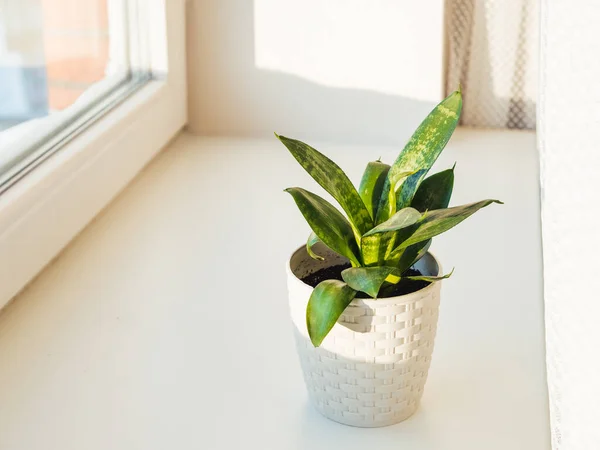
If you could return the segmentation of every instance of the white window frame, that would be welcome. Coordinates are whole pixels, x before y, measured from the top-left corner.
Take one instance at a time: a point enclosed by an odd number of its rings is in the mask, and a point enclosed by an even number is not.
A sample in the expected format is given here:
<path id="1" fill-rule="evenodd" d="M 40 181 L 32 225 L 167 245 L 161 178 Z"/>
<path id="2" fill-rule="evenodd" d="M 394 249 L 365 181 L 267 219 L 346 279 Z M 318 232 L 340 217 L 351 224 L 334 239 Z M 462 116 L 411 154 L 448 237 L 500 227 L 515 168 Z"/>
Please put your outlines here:
<path id="1" fill-rule="evenodd" d="M 185 52 L 185 0 L 145 0 L 150 14 L 152 32 L 149 37 L 150 67 L 153 73 L 166 74 L 165 78 L 151 81 L 97 121 L 0 196 L 0 308 L 6 304 L 78 234 L 187 123 L 187 94 Z"/>

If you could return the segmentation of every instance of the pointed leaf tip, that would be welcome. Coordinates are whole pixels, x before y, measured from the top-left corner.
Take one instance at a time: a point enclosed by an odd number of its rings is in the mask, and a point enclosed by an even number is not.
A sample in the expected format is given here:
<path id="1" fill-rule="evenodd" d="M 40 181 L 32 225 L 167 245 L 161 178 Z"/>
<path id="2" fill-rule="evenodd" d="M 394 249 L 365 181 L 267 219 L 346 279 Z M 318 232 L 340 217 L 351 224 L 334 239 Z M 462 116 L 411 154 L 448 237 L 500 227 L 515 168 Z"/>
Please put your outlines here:
<path id="1" fill-rule="evenodd" d="M 411 206 L 420 211 L 434 210 L 438 209 L 447 208 L 449 204 L 453 190 L 454 180 L 454 167 L 451 168 L 425 178 L 417 190 L 411 202 Z"/>
<path id="2" fill-rule="evenodd" d="M 373 227 L 373 221 L 357 190 L 347 176 L 339 166 L 327 157 L 312 147 L 300 141 L 280 136 L 280 140 L 307 173 L 338 202 L 347 215 L 358 237 Z"/>
<path id="3" fill-rule="evenodd" d="M 499 201 L 490 199 L 474 203 L 448 208 L 438 209 L 430 211 L 427 215 L 423 215 L 420 222 L 421 226 L 405 241 L 397 248 L 404 248 L 422 241 L 427 240 L 449 230 L 482 208 L 494 203 L 499 203 Z"/>
<path id="4" fill-rule="evenodd" d="M 453 274 L 454 270 L 454 268 L 451 272 L 445 275 L 431 276 L 411 276 L 403 277 L 406 279 L 415 280 L 426 281 L 431 283 L 440 281 L 448 278 Z"/>
<path id="5" fill-rule="evenodd" d="M 386 183 L 384 187 L 378 210 L 380 214 L 375 222 L 380 223 L 386 220 L 396 211 L 408 206 L 426 175 L 435 162 L 447 143 L 458 124 L 462 107 L 462 97 L 459 91 L 455 91 L 437 105 L 418 127 L 390 169 Z M 397 186 L 395 182 L 401 173 L 413 172 L 401 186 Z M 395 209 L 388 208 L 391 198 L 390 194 L 395 186 L 399 187 L 395 196 Z M 392 212 L 387 215 L 383 214 L 388 211 Z"/>

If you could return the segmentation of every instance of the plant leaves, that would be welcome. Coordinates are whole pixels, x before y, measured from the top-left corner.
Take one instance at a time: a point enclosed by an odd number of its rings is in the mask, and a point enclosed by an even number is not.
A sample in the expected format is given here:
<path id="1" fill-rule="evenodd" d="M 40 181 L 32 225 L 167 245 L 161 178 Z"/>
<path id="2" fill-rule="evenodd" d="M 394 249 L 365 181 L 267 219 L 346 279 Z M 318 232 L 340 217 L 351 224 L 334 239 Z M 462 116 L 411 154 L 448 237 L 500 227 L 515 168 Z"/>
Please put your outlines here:
<path id="1" fill-rule="evenodd" d="M 361 240 L 361 255 L 365 266 L 382 265 L 389 253 L 393 249 L 396 238 L 403 240 L 407 239 L 418 227 L 418 222 L 422 215 L 416 210 L 412 208 L 405 208 L 398 212 L 385 222 L 372 229 L 364 235 Z"/>
<path id="2" fill-rule="evenodd" d="M 462 106 L 462 95 L 460 91 L 455 91 L 434 108 L 417 129 L 390 169 L 384 187 L 378 211 L 377 224 L 387 219 L 384 213 L 390 208 L 387 204 L 389 200 L 388 194 L 391 187 L 390 181 L 394 180 L 397 174 L 407 172 L 416 172 L 410 181 L 403 184 L 396 198 L 396 211 L 410 204 L 413 197 L 423 178 L 434 163 L 452 135 L 458 123 Z"/>
<path id="3" fill-rule="evenodd" d="M 430 240 L 420 242 L 412 245 L 407 248 L 395 249 L 384 262 L 387 265 L 393 266 L 397 268 L 402 272 L 411 267 L 427 253 L 433 239 L 428 239 Z"/>
<path id="4" fill-rule="evenodd" d="M 314 260 L 324 261 L 324 257 L 321 256 L 315 253 L 312 249 L 312 248 L 316 243 L 321 242 L 322 242 L 314 232 L 313 233 L 312 231 L 307 240 L 306 246 L 307 252 L 311 258 L 316 259 Z"/>
<path id="5" fill-rule="evenodd" d="M 285 145 L 293 156 L 312 177 L 320 185 L 337 201 L 348 216 L 351 223 L 356 229 L 359 236 L 373 227 L 373 221 L 364 203 L 353 185 L 341 168 L 327 157 L 303 142 L 275 134 L 278 139 Z"/>
<path id="6" fill-rule="evenodd" d="M 411 206 L 421 212 L 432 210 L 447 208 L 452 194 L 454 181 L 454 167 L 440 172 L 439 172 L 424 179 L 418 188 L 411 203 Z"/>
<path id="7" fill-rule="evenodd" d="M 397 212 L 396 203 L 396 195 L 405 183 L 414 176 L 419 174 L 419 171 L 409 171 L 405 172 L 397 173 L 390 181 L 389 176 L 389 172 L 385 182 L 384 183 L 384 187 L 382 193 L 382 197 L 386 191 L 387 193 L 387 201 L 382 203 L 381 200 L 377 209 L 377 219 L 375 223 L 378 224 L 387 220 Z M 389 183 L 391 187 L 387 190 L 385 183 Z"/>
<path id="8" fill-rule="evenodd" d="M 359 256 L 359 249 L 352 229 L 346 218 L 332 205 L 324 199 L 315 194 L 300 188 L 288 188 L 285 191 L 291 194 L 304 217 L 313 231 L 325 245 L 334 251 L 346 257 L 355 265 L 360 265 Z"/>
<path id="9" fill-rule="evenodd" d="M 447 275 L 439 276 L 402 276 L 403 271 L 393 267 L 383 266 L 377 267 L 358 267 L 345 269 L 342 273 L 342 277 L 349 287 L 357 291 L 364 292 L 373 298 L 377 297 L 382 286 L 386 281 L 396 285 L 402 279 L 418 280 L 431 282 L 435 282 L 450 277 L 454 270 Z"/>
<path id="10" fill-rule="evenodd" d="M 492 203 L 497 203 L 502 204 L 502 201 L 488 199 L 478 202 L 450 208 L 431 211 L 425 214 L 418 229 L 405 241 L 398 246 L 398 250 L 420 242 L 427 240 L 452 228 L 482 208 Z"/>
<path id="11" fill-rule="evenodd" d="M 370 296 L 376 298 L 381 287 L 389 275 L 397 272 L 397 268 L 382 266 L 378 266 L 376 267 L 358 267 L 345 269 L 342 273 L 343 280 L 354 290 L 364 292 Z"/>
<path id="12" fill-rule="evenodd" d="M 418 251 L 417 255 L 414 259 L 412 263 L 407 268 L 411 267 L 413 265 L 423 257 L 428 251 L 431 245 L 433 239 L 429 239 L 429 240 L 418 243 L 411 246 L 407 248 L 407 250 L 412 247 L 414 247 L 419 250 Z"/>
<path id="13" fill-rule="evenodd" d="M 421 213 L 412 207 L 407 207 L 395 213 L 391 218 L 372 229 L 363 235 L 363 238 L 372 235 L 394 231 L 404 228 L 417 222 L 421 217 Z"/>
<path id="14" fill-rule="evenodd" d="M 401 278 L 420 281 L 434 282 L 449 278 L 453 274 L 454 270 L 453 268 L 452 271 L 449 273 L 445 275 L 441 276 L 409 276 L 403 277 Z"/>
<path id="15" fill-rule="evenodd" d="M 323 340 L 335 324 L 342 313 L 355 297 L 357 292 L 342 281 L 336 280 L 324 280 L 316 286 L 311 295 L 307 306 L 306 317 L 308 331 L 311 341 L 315 347 L 320 346 Z"/>
<path id="16" fill-rule="evenodd" d="M 359 194 L 371 216 L 374 220 L 377 214 L 377 209 L 387 174 L 390 168 L 390 166 L 379 161 L 375 161 L 373 162 L 369 162 L 363 174 L 359 189 Z"/>

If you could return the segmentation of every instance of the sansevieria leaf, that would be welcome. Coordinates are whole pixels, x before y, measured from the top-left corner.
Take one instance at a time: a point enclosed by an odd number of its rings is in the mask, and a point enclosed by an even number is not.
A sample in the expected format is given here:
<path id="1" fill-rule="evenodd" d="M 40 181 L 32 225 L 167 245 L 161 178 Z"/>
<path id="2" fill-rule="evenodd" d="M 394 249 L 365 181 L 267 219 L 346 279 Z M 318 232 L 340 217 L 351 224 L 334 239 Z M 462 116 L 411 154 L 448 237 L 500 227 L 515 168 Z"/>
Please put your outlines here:
<path id="1" fill-rule="evenodd" d="M 388 190 L 385 184 L 382 192 L 382 196 L 387 191 L 387 201 L 382 203 L 380 198 L 380 203 L 377 212 L 377 217 L 376 224 L 382 223 L 390 218 L 397 212 L 396 203 L 396 196 L 404 184 L 423 171 L 410 171 L 408 172 L 403 172 L 395 174 L 391 180 L 389 177 L 389 171 L 385 183 L 390 183 L 390 187 Z"/>
<path id="2" fill-rule="evenodd" d="M 391 218 L 375 227 L 363 235 L 363 237 L 372 236 L 372 235 L 394 231 L 404 228 L 418 221 L 421 217 L 421 213 L 412 207 L 407 207 L 394 214 Z"/>
<path id="3" fill-rule="evenodd" d="M 390 168 L 390 166 L 379 161 L 372 161 L 374 162 L 369 162 L 363 174 L 359 188 L 359 194 L 373 219 L 376 217 L 377 209 L 387 174 Z"/>
<path id="4" fill-rule="evenodd" d="M 361 250 L 364 266 L 370 266 L 375 264 L 381 265 L 393 248 L 393 242 L 397 234 L 404 236 L 403 240 L 409 237 L 417 229 L 419 220 L 422 216 L 418 211 L 412 208 L 405 208 L 393 215 L 390 219 L 374 228 L 364 235 L 361 240 Z"/>
<path id="5" fill-rule="evenodd" d="M 424 275 L 410 276 L 402 277 L 403 279 L 416 280 L 421 281 L 434 282 L 449 278 L 453 274 L 454 270 L 454 268 L 451 272 L 445 275 L 439 276 L 422 276 Z"/>
<path id="6" fill-rule="evenodd" d="M 284 190 L 291 194 L 304 217 L 313 231 L 325 245 L 334 251 L 346 257 L 356 266 L 360 265 L 359 251 L 352 228 L 346 218 L 332 205 L 324 199 L 315 194 L 300 188 L 295 187 Z"/>
<path id="7" fill-rule="evenodd" d="M 417 129 L 390 169 L 382 194 L 376 223 L 380 223 L 388 218 L 384 215 L 388 208 L 388 192 L 391 187 L 390 180 L 394 180 L 398 173 L 415 172 L 412 179 L 407 180 L 400 189 L 396 196 L 396 209 L 399 210 L 410 204 L 413 197 L 422 180 L 448 142 L 458 123 L 462 106 L 462 96 L 460 91 L 455 91 L 434 108 Z"/>
<path id="8" fill-rule="evenodd" d="M 389 275 L 396 272 L 396 269 L 392 267 L 380 266 L 374 267 L 359 267 L 346 269 L 342 273 L 342 278 L 352 289 L 363 292 L 374 298 L 376 298 L 381 287 Z"/>
<path id="9" fill-rule="evenodd" d="M 403 271 L 393 267 L 385 266 L 380 266 L 376 267 L 359 267 L 346 269 L 342 273 L 342 277 L 349 287 L 357 291 L 363 292 L 376 299 L 382 286 L 387 281 L 396 284 L 402 279 L 416 280 L 434 282 L 450 277 L 453 271 L 446 275 L 440 276 L 426 276 L 422 275 L 414 276 L 402 276 Z"/>
<path id="10" fill-rule="evenodd" d="M 325 337 L 333 327 L 342 313 L 355 297 L 357 292 L 342 281 L 336 280 L 325 280 L 315 287 L 310 297 L 307 307 L 306 316 L 308 332 L 312 343 L 316 347 L 320 346 Z"/>
<path id="11" fill-rule="evenodd" d="M 421 259 L 428 251 L 431 245 L 432 241 L 432 239 L 428 239 L 430 240 L 420 242 L 411 246 L 408 247 L 404 250 L 408 250 L 412 247 L 418 249 L 417 254 L 417 255 L 413 260 L 412 264 L 408 265 L 407 268 L 409 267 Z"/>
<path id="12" fill-rule="evenodd" d="M 454 167 L 425 178 L 418 188 L 410 205 L 419 211 L 424 212 L 429 210 L 433 210 L 447 208 L 452 194 L 454 181 Z"/>
<path id="13" fill-rule="evenodd" d="M 316 243 L 321 242 L 322 242 L 314 232 L 313 233 L 312 231 L 307 240 L 306 246 L 307 252 L 313 259 L 323 261 L 325 258 L 315 253 L 312 248 Z"/>
<path id="14" fill-rule="evenodd" d="M 482 208 L 492 203 L 496 203 L 503 204 L 499 201 L 490 199 L 478 202 L 450 208 L 431 211 L 425 214 L 418 229 L 406 240 L 399 245 L 399 249 L 404 248 L 422 241 L 427 240 L 452 228 Z"/>
<path id="15" fill-rule="evenodd" d="M 318 183 L 337 201 L 349 217 L 350 221 L 356 229 L 359 236 L 368 231 L 373 225 L 373 221 L 370 214 L 353 184 L 339 166 L 315 149 L 300 141 L 281 136 L 276 134 L 277 138 L 285 145 L 293 156 L 312 177 Z"/>
<path id="16" fill-rule="evenodd" d="M 432 239 L 429 240 L 420 242 L 409 246 L 405 248 L 394 249 L 384 262 L 385 265 L 389 265 L 398 268 L 402 273 L 413 265 L 426 254 L 431 244 Z"/>

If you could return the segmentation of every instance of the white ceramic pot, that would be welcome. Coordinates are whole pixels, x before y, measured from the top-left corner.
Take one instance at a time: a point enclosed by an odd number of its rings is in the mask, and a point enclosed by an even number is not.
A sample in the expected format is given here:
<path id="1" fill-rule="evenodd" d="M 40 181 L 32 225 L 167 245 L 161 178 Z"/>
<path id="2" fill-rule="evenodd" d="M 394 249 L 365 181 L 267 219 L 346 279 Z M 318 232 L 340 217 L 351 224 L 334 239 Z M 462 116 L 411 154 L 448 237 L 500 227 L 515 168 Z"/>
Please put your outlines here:
<path id="1" fill-rule="evenodd" d="M 354 299 L 319 347 L 314 348 L 309 338 L 306 325 L 306 307 L 313 288 L 300 279 L 321 268 L 336 265 L 346 261 L 322 245 L 316 252 L 327 257 L 323 261 L 316 261 L 307 254 L 304 246 L 293 254 L 287 267 L 289 299 L 297 347 L 306 385 L 313 405 L 326 417 L 340 423 L 361 427 L 379 427 L 397 423 L 410 417 L 417 409 L 428 374 L 437 326 L 441 282 L 432 283 L 420 290 L 406 295 L 381 299 Z M 435 276 L 441 274 L 441 267 L 433 255 L 428 253 L 415 265 L 425 275 Z"/>

